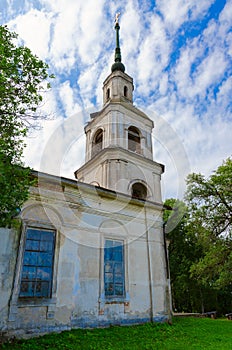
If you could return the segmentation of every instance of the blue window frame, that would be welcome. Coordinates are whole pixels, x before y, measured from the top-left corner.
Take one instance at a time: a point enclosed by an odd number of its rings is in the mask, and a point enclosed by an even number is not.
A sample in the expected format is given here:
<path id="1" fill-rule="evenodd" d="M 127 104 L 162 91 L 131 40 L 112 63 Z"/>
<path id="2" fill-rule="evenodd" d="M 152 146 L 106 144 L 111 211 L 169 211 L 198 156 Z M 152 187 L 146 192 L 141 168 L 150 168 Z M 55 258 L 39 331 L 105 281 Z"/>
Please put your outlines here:
<path id="1" fill-rule="evenodd" d="M 105 240 L 104 255 L 104 281 L 105 297 L 123 297 L 125 293 L 125 284 L 124 261 L 124 250 L 123 241 L 109 240 Z"/>
<path id="2" fill-rule="evenodd" d="M 32 228 L 28 228 L 26 232 L 26 239 L 25 246 L 21 279 L 19 297 L 24 298 L 50 298 L 52 289 L 53 269 L 54 254 L 55 238 L 55 231 L 51 230 L 47 230 Z"/>

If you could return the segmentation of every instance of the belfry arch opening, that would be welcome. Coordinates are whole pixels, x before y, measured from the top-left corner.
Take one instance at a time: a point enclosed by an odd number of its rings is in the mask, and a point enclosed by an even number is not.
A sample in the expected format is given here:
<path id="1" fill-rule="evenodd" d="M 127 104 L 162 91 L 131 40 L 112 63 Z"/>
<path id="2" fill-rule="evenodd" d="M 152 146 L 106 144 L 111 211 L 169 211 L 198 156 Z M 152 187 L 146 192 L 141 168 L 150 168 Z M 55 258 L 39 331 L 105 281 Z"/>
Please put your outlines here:
<path id="1" fill-rule="evenodd" d="M 92 144 L 92 157 L 96 155 L 100 150 L 101 152 L 101 150 L 103 146 L 103 131 L 104 130 L 101 129 L 97 130 L 94 136 Z"/>
<path id="2" fill-rule="evenodd" d="M 147 196 L 147 187 L 143 184 L 139 182 L 137 182 L 132 185 L 131 192 L 132 198 L 146 200 Z"/>
<path id="3" fill-rule="evenodd" d="M 130 126 L 128 129 L 128 150 L 138 153 L 141 153 L 141 141 L 140 134 L 139 130 L 135 127 L 134 126 Z"/>

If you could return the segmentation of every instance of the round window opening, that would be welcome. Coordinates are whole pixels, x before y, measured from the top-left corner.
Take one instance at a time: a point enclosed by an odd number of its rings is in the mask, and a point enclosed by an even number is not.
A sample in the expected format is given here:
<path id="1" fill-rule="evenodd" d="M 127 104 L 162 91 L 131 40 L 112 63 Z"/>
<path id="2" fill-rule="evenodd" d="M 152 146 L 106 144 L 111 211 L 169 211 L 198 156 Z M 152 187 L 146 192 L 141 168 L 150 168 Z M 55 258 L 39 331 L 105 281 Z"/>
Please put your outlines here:
<path id="1" fill-rule="evenodd" d="M 147 196 L 147 190 L 146 186 L 141 183 L 137 182 L 139 183 L 134 183 L 132 186 L 132 198 L 140 199 L 145 200 L 146 200 Z"/>

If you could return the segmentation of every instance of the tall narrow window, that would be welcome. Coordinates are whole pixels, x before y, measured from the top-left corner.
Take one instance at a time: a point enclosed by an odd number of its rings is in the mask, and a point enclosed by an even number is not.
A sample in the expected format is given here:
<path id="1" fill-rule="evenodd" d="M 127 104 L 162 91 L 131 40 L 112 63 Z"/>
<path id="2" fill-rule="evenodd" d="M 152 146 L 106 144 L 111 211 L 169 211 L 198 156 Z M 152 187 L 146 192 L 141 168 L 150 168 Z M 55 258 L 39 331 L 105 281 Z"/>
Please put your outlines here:
<path id="1" fill-rule="evenodd" d="M 104 257 L 104 281 L 105 297 L 120 297 L 124 296 L 125 285 L 124 268 L 124 250 L 123 241 L 109 240 L 105 240 Z"/>
<path id="2" fill-rule="evenodd" d="M 52 290 L 53 268 L 54 255 L 55 235 L 55 231 L 51 230 L 45 230 L 33 228 L 28 228 L 26 232 L 26 239 L 22 271 L 20 287 L 19 297 L 24 298 L 50 298 Z"/>
<path id="3" fill-rule="evenodd" d="M 110 97 L 110 89 L 108 88 L 106 92 L 106 99 L 108 100 Z"/>
<path id="4" fill-rule="evenodd" d="M 101 129 L 97 131 L 94 137 L 92 147 L 92 157 L 98 153 L 102 148 L 103 142 L 103 133 L 102 129 Z"/>
<path id="5" fill-rule="evenodd" d="M 127 97 L 128 97 L 128 87 L 126 86 L 124 86 L 124 96 Z"/>
<path id="6" fill-rule="evenodd" d="M 133 126 L 130 126 L 128 129 L 128 149 L 134 152 L 139 153 L 140 153 L 141 148 L 140 145 L 140 134 L 137 128 Z"/>

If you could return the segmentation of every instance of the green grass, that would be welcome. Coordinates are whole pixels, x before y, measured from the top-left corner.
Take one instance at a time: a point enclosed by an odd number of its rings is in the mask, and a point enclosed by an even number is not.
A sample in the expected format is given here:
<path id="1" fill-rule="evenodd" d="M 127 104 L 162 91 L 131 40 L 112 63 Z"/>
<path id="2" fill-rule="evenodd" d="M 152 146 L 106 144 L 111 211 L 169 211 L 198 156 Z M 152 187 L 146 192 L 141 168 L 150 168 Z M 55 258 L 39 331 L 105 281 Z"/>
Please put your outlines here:
<path id="1" fill-rule="evenodd" d="M 117 326 L 103 329 L 81 329 L 63 332 L 59 334 L 52 334 L 33 339 L 17 341 L 18 342 L 3 344 L 0 348 L 13 350 L 18 349 L 33 350 L 58 349 L 67 350 L 78 349 L 85 350 L 97 349 L 101 350 L 124 349 L 140 350 L 145 349 L 166 350 L 171 349 L 175 350 L 210 349 L 215 350 L 226 349 L 232 349 L 232 321 L 221 319 L 214 320 L 205 318 L 175 318 L 172 325 L 164 324 L 148 324 L 136 326 L 124 327 Z"/>

